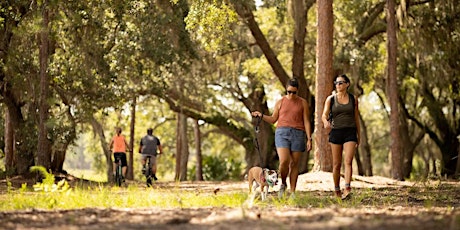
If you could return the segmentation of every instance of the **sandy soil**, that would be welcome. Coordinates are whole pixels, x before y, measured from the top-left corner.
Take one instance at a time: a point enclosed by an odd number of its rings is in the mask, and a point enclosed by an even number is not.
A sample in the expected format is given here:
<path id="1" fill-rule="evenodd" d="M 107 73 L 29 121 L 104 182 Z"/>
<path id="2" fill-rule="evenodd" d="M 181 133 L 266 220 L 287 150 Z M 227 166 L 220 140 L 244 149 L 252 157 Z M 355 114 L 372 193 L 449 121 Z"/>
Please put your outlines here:
<path id="1" fill-rule="evenodd" d="M 366 230 L 389 229 L 419 230 L 437 229 L 460 230 L 460 181 L 430 181 L 437 186 L 428 186 L 420 183 L 395 181 L 390 178 L 353 176 L 352 185 L 356 194 L 368 189 L 374 189 L 379 196 L 372 200 L 363 200 L 361 205 L 346 208 L 342 205 L 331 204 L 324 208 L 309 207 L 305 208 L 251 205 L 240 208 L 210 208 L 176 209 L 143 208 L 129 209 L 102 209 L 96 208 L 48 211 L 44 210 L 31 210 L 7 212 L 0 212 L 0 229 L 265 229 L 362 229 Z M 331 173 L 321 172 L 302 174 L 298 180 L 297 196 L 308 193 L 323 197 L 331 196 L 332 178 Z M 179 185 L 184 189 L 200 190 L 211 193 L 217 192 L 247 191 L 247 182 L 184 182 Z M 173 182 L 161 182 L 156 185 L 165 188 L 178 186 Z M 434 199 L 439 194 L 448 195 L 449 199 Z M 0 191 L 6 189 L 6 183 L 3 179 L 0 183 Z M 437 200 L 428 206 L 426 200 Z M 13 185 L 20 185 L 21 181 L 17 180 Z M 276 192 L 272 191 L 269 195 L 276 196 Z M 418 193 L 410 192 L 417 188 Z M 387 201 L 388 196 L 392 198 L 391 202 Z M 426 187 L 435 188 L 427 191 Z"/>

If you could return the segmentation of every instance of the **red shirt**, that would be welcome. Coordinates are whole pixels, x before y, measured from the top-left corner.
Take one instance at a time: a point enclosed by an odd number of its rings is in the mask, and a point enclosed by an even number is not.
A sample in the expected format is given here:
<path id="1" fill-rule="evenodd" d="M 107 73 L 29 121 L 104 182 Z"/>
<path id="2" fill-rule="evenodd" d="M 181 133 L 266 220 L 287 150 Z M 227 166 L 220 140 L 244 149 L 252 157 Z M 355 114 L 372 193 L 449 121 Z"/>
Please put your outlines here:
<path id="1" fill-rule="evenodd" d="M 279 116 L 277 124 L 277 127 L 289 127 L 305 131 L 304 116 L 303 111 L 304 113 L 303 100 L 302 102 L 303 98 L 297 97 L 290 99 L 283 97 L 281 103 L 279 111 Z"/>

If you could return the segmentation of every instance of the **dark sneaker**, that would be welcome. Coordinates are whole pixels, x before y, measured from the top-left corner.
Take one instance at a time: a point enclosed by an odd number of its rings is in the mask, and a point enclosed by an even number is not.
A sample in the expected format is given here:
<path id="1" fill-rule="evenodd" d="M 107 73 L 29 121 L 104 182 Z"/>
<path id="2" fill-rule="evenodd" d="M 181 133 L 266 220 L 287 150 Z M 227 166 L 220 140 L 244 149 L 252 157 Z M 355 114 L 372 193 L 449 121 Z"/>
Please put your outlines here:
<path id="1" fill-rule="evenodd" d="M 153 174 L 153 178 L 156 182 L 158 179 L 155 174 Z"/>

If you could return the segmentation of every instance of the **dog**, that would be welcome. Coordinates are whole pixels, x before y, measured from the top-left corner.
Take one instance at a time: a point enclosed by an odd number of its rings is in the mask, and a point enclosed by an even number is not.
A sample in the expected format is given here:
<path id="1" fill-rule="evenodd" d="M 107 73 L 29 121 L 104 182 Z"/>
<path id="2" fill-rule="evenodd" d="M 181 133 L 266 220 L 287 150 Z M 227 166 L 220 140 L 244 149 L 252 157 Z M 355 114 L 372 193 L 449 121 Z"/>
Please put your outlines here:
<path id="1" fill-rule="evenodd" d="M 248 172 L 249 193 L 250 193 L 254 192 L 260 185 L 261 191 L 261 198 L 263 202 L 267 197 L 269 187 L 273 187 L 277 184 L 278 180 L 278 175 L 276 171 L 274 170 L 270 170 L 266 168 L 262 168 L 256 166 L 251 168 Z"/>

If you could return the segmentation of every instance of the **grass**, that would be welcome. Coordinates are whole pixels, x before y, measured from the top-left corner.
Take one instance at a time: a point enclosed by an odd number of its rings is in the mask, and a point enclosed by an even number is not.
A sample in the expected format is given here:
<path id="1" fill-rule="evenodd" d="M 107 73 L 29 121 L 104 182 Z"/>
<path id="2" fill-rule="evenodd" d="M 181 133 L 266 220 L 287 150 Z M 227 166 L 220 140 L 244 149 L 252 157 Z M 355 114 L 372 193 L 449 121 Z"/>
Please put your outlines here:
<path id="1" fill-rule="evenodd" d="M 230 208 L 243 207 L 247 204 L 248 194 L 243 191 L 213 193 L 195 190 L 184 190 L 179 187 L 171 188 L 146 188 L 135 185 L 130 185 L 126 187 L 109 186 L 104 183 L 93 184 L 89 186 L 79 185 L 71 188 L 65 181 L 56 182 L 49 180 L 48 181 L 34 185 L 32 189 L 24 185 L 19 189 L 8 188 L 6 193 L 0 194 L 0 211 L 6 211 L 36 209 L 43 209 L 47 210 L 60 209 L 103 208 L 152 208 L 152 207 L 169 209 L 180 208 L 209 208 L 214 207 L 221 208 L 226 207 Z M 275 208 L 291 207 L 296 208 L 324 208 L 328 207 L 351 208 L 392 206 L 396 204 L 401 205 L 401 201 L 410 206 L 404 196 L 400 197 L 395 196 L 385 191 L 377 191 L 370 189 L 354 190 L 352 198 L 346 201 L 338 200 L 325 192 L 308 192 L 298 193 L 295 198 L 288 198 L 278 199 L 277 195 L 273 193 L 268 197 L 268 201 L 262 202 L 258 197 L 252 205 L 262 208 L 270 207 Z M 432 207 L 437 202 L 433 202 L 437 196 L 435 192 L 434 196 L 421 202 L 421 206 Z"/>
<path id="2" fill-rule="evenodd" d="M 106 183 L 78 183 L 72 187 L 64 181 L 54 182 L 54 176 L 38 167 L 33 169 L 41 172 L 45 178 L 42 183 L 35 184 L 32 188 L 24 184 L 20 189 L 12 188 L 11 183 L 7 181 L 7 188 L 5 192 L 0 193 L 0 211 L 6 211 L 36 209 L 43 209 L 47 210 L 58 209 L 105 208 L 162 208 L 166 209 L 185 208 L 226 208 L 247 207 L 249 198 L 247 191 L 239 190 L 213 193 L 212 191 L 190 190 L 184 190 L 180 186 L 165 188 L 147 188 L 134 184 L 123 187 L 116 187 Z M 354 189 L 350 200 L 344 201 L 333 198 L 331 193 L 326 191 L 304 192 L 297 193 L 295 198 L 288 198 L 278 199 L 276 192 L 271 193 L 265 202 L 260 201 L 260 196 L 253 201 L 250 205 L 262 208 L 268 207 L 275 208 L 284 208 L 288 207 L 299 208 L 318 208 L 337 207 L 341 208 L 390 207 L 395 205 L 414 206 L 429 208 L 436 206 L 455 205 L 458 201 L 455 195 L 458 190 L 457 186 L 435 184 L 435 186 L 418 186 L 394 188 L 384 188 L 379 190 L 371 189 Z"/>
<path id="3" fill-rule="evenodd" d="M 58 191 L 26 191 L 22 190 L 13 192 L 11 191 L 6 194 L 0 195 L 0 210 L 6 211 L 11 210 L 40 209 L 74 209 L 98 207 L 99 208 L 145 208 L 149 207 L 170 208 L 216 207 L 238 207 L 244 202 L 246 195 L 242 193 L 220 194 L 199 194 L 175 190 L 175 191 L 159 189 L 144 189 L 137 187 L 117 188 L 119 187 L 96 186 L 98 187 L 84 189 L 80 188 L 76 188 Z"/>

